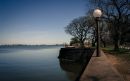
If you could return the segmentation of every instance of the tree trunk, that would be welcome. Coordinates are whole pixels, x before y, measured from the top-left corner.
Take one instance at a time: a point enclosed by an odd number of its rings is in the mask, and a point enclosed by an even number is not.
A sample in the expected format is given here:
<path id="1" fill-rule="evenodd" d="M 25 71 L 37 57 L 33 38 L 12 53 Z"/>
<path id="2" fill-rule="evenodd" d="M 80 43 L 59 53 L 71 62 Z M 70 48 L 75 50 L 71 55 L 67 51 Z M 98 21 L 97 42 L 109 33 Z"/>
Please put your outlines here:
<path id="1" fill-rule="evenodd" d="M 106 42 L 104 41 L 102 41 L 103 45 L 103 47 L 106 47 Z"/>
<path id="2" fill-rule="evenodd" d="M 80 47 L 83 48 L 84 48 L 84 41 L 80 41 Z"/>
<path id="3" fill-rule="evenodd" d="M 117 38 L 114 42 L 114 49 L 115 51 L 119 51 L 119 40 Z"/>
<path id="4" fill-rule="evenodd" d="M 119 47 L 118 43 L 115 43 L 114 48 L 115 51 L 119 51 Z"/>
<path id="5" fill-rule="evenodd" d="M 95 43 L 96 43 L 94 39 L 92 39 L 92 47 L 95 47 Z"/>
<path id="6" fill-rule="evenodd" d="M 95 42 L 92 42 L 92 47 L 95 47 Z"/>
<path id="7" fill-rule="evenodd" d="M 119 22 L 120 24 L 119 20 L 116 21 L 118 21 L 115 25 L 115 29 L 114 30 L 115 34 L 113 40 L 114 38 L 114 51 L 119 51 L 120 38 L 121 36 L 120 31 L 119 27 L 120 29 Z"/>
<path id="8" fill-rule="evenodd" d="M 100 36 L 101 41 L 103 45 L 103 47 L 106 47 L 106 43 Z"/>

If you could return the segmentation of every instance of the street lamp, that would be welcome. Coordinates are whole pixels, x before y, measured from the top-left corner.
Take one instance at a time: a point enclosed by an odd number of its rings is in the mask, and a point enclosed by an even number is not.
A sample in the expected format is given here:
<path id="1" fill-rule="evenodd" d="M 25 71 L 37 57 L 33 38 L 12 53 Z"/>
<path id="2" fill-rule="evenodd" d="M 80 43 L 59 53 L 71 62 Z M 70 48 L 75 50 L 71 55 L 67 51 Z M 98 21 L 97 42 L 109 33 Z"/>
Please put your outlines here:
<path id="1" fill-rule="evenodd" d="M 97 52 L 96 50 L 97 55 L 95 56 L 99 57 L 100 55 L 100 39 L 99 35 L 100 37 L 99 32 L 98 22 L 100 17 L 101 17 L 102 13 L 100 9 L 95 9 L 93 13 L 93 15 L 95 18 L 97 28 L 96 29 L 97 41 L 97 48 L 96 46 Z"/>

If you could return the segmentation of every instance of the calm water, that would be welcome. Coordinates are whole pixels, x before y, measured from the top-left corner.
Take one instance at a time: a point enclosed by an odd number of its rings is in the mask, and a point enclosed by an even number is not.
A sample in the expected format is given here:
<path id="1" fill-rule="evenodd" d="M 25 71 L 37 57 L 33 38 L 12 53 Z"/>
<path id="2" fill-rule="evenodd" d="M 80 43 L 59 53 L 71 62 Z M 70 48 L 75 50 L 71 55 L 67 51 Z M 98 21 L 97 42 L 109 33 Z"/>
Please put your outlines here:
<path id="1" fill-rule="evenodd" d="M 20 48 L 15 47 L 11 48 L 12 47 L 4 48 L 0 48 L 0 81 L 74 81 L 74 80 L 79 72 L 81 67 L 81 65 L 75 64 L 68 64 L 60 62 L 58 58 L 57 58 L 59 54 L 59 51 L 62 46 L 52 46 L 54 47 L 50 47 L 44 48 L 46 47 L 36 48 L 38 47 L 32 48 L 24 48 L 26 47 Z"/>

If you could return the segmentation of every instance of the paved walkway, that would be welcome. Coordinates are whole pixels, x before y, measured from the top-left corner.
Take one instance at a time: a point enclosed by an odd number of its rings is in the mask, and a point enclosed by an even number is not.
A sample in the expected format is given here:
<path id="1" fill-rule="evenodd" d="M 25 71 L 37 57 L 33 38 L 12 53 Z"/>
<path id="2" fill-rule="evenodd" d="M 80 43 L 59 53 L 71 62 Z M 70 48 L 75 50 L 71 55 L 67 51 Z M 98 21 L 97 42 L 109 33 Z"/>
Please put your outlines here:
<path id="1" fill-rule="evenodd" d="M 80 79 L 80 81 L 124 81 L 120 74 L 118 72 L 111 64 L 108 60 L 106 56 L 103 52 L 101 52 L 101 56 L 100 57 L 96 57 L 96 53 L 95 51 L 88 65 L 85 70 Z"/>

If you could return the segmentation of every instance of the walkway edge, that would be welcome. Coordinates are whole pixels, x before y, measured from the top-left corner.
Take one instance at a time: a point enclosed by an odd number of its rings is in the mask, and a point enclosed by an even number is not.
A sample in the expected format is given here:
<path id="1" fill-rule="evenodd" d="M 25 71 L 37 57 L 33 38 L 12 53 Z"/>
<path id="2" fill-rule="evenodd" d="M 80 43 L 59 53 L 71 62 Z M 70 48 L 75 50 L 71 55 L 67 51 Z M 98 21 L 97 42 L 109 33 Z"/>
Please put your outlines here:
<path id="1" fill-rule="evenodd" d="M 100 57 L 96 57 L 96 53 L 95 51 L 91 59 L 90 60 L 89 64 L 88 65 L 84 71 L 80 79 L 80 81 L 124 81 L 124 80 L 119 73 L 112 65 L 107 58 L 105 54 L 101 51 L 101 56 Z"/>

